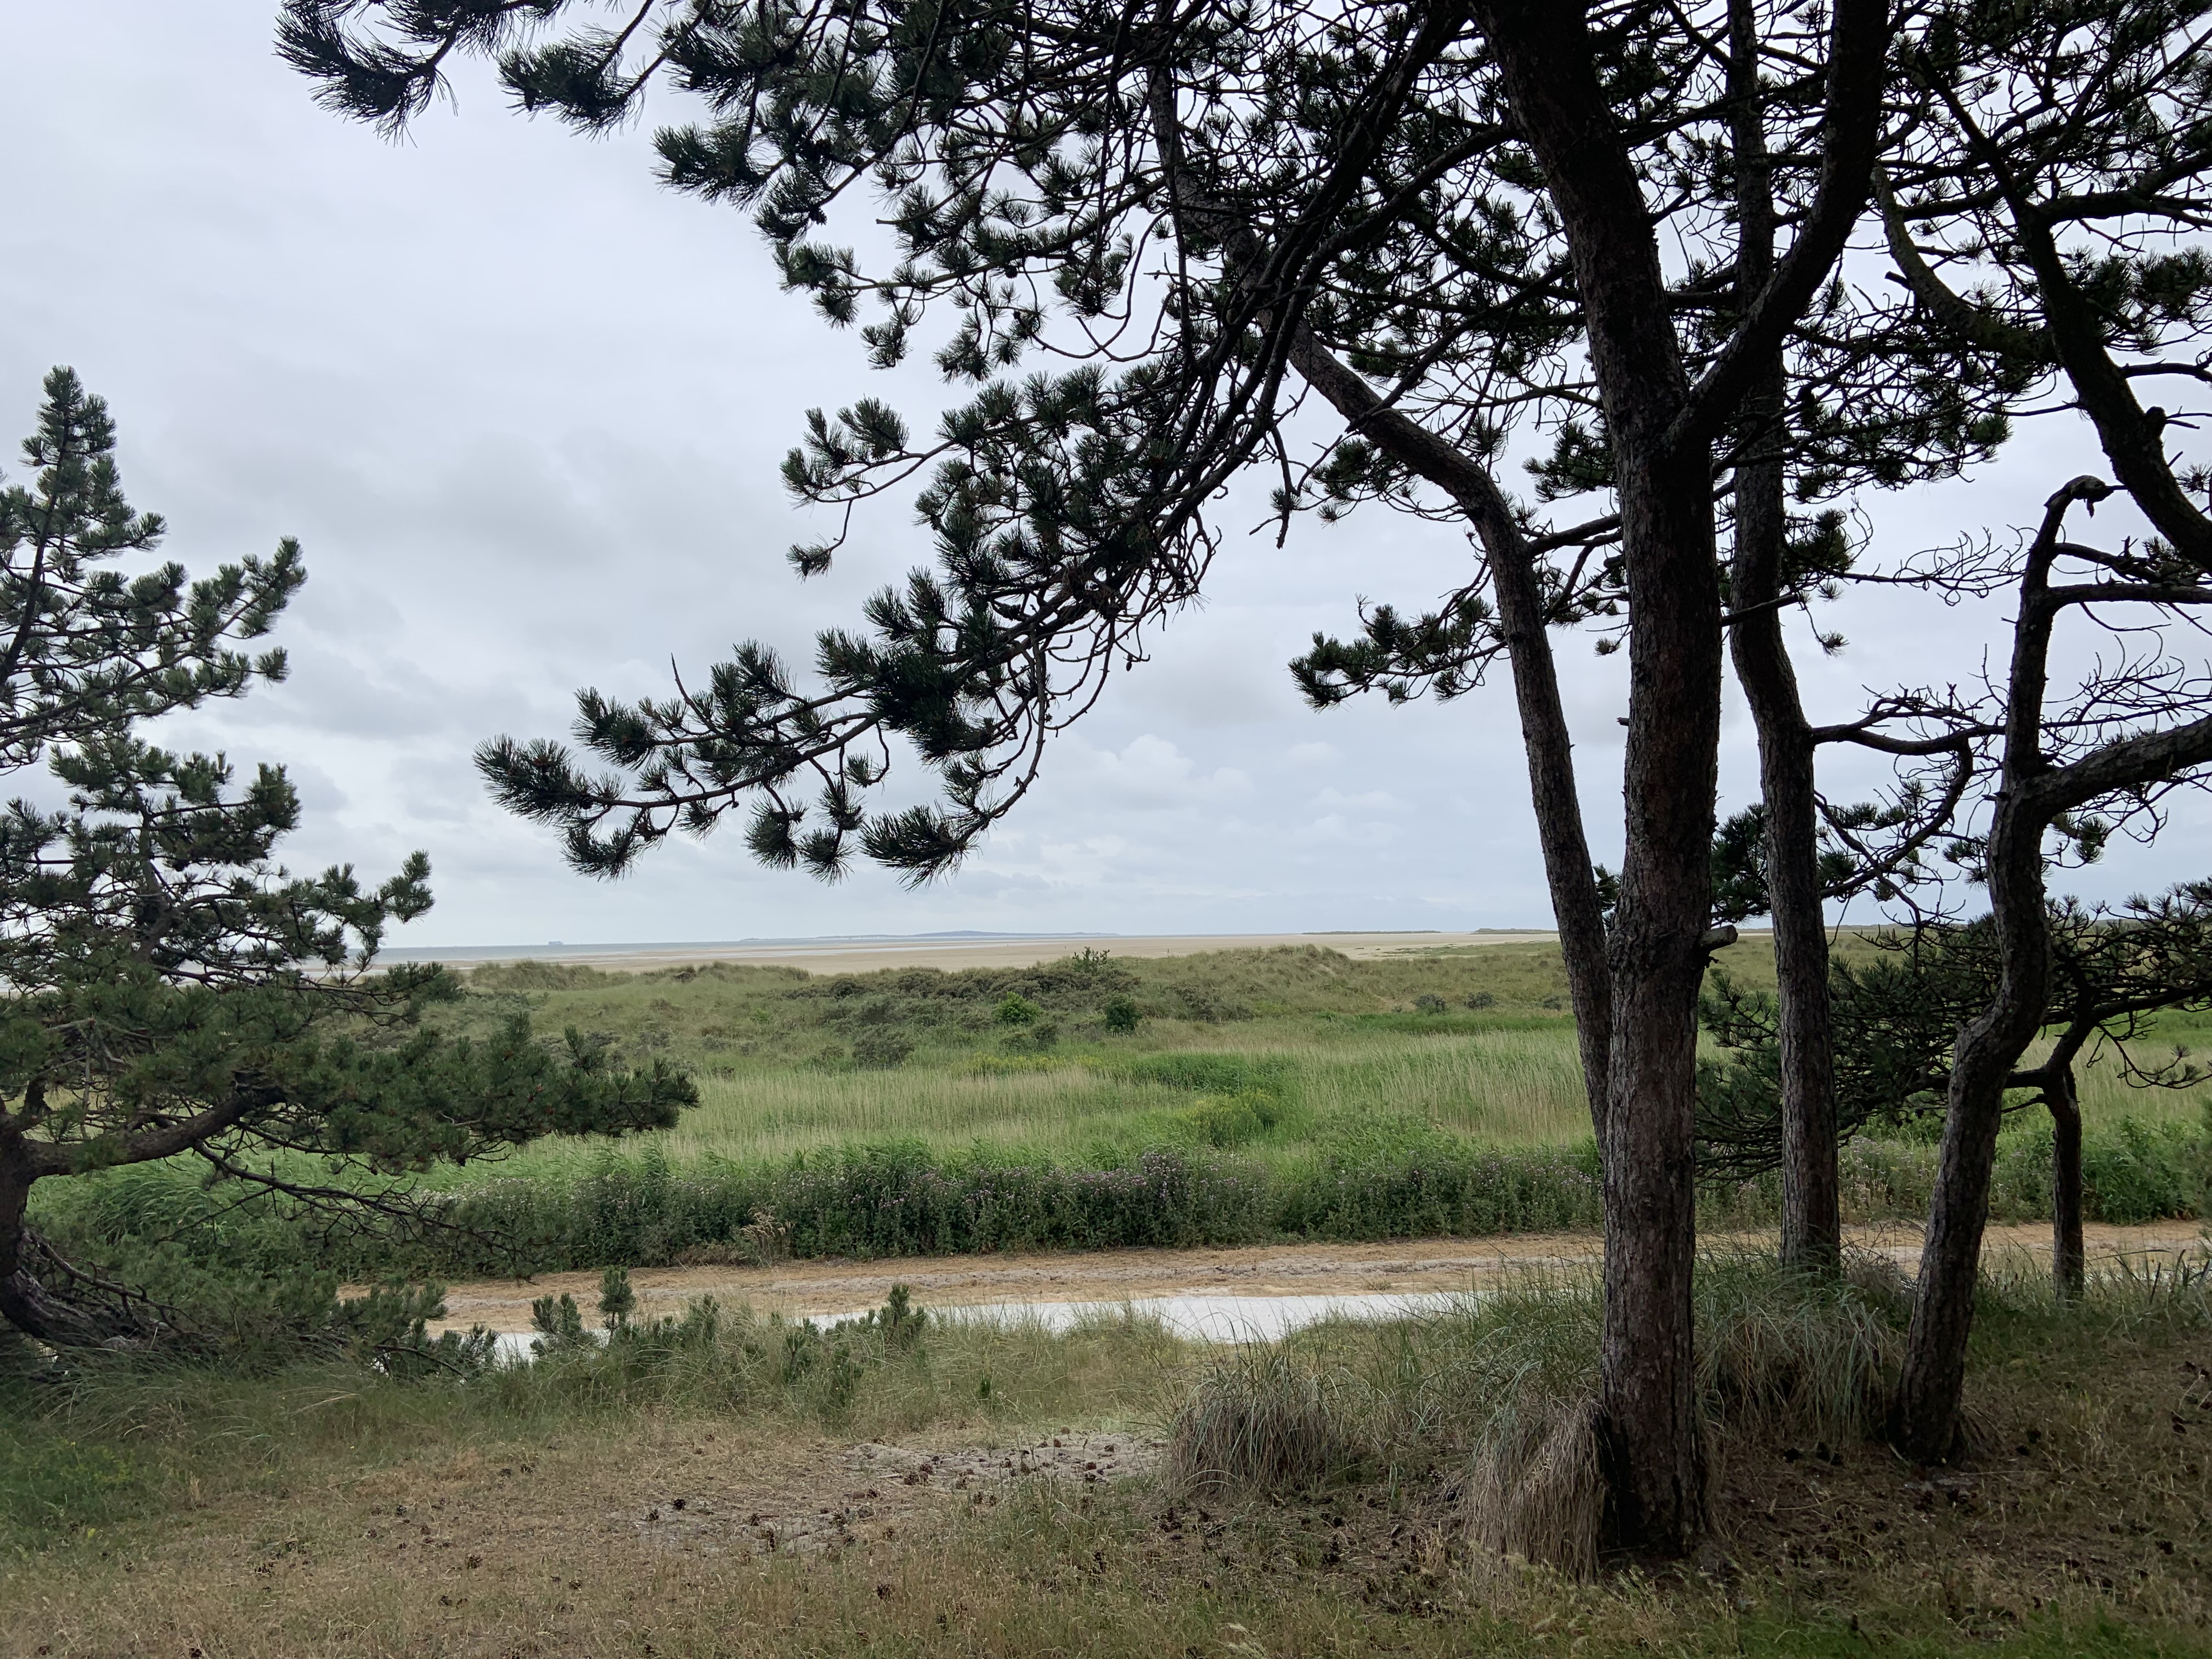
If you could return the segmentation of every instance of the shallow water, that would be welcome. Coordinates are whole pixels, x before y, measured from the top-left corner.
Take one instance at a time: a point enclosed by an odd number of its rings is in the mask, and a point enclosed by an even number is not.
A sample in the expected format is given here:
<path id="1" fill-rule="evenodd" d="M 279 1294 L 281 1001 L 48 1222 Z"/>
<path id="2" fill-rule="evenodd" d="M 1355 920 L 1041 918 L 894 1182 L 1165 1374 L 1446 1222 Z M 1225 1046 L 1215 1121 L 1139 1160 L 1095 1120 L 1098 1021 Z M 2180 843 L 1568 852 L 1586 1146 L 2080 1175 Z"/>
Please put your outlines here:
<path id="1" fill-rule="evenodd" d="M 1122 1318 L 1155 1319 L 1173 1335 L 1194 1341 L 1234 1343 L 1276 1340 L 1291 1331 L 1334 1319 L 1372 1322 L 1419 1316 L 1447 1310 L 1464 1299 L 1462 1293 L 1435 1291 L 1273 1296 L 1194 1293 L 1116 1300 L 996 1302 L 927 1308 L 931 1318 L 948 1323 L 989 1324 L 1009 1328 L 1037 1327 L 1060 1334 L 1085 1324 Z M 867 1308 L 787 1314 L 788 1322 L 810 1322 L 827 1330 L 866 1317 Z M 527 1362 L 532 1358 L 531 1332 L 499 1334 L 495 1352 L 503 1362 Z"/>
<path id="2" fill-rule="evenodd" d="M 957 1306 L 935 1310 L 933 1316 L 950 1322 L 974 1321 L 1008 1325 L 1037 1324 L 1060 1333 L 1085 1323 L 1119 1318 L 1126 1312 L 1137 1318 L 1155 1318 L 1173 1334 L 1192 1340 L 1224 1342 L 1271 1340 L 1295 1329 L 1330 1320 L 1383 1321 L 1439 1312 L 1462 1300 L 1462 1295 L 1450 1292 L 1390 1292 L 1361 1294 L 1261 1296 L 1194 1293 L 1117 1301 L 1015 1302 Z"/>

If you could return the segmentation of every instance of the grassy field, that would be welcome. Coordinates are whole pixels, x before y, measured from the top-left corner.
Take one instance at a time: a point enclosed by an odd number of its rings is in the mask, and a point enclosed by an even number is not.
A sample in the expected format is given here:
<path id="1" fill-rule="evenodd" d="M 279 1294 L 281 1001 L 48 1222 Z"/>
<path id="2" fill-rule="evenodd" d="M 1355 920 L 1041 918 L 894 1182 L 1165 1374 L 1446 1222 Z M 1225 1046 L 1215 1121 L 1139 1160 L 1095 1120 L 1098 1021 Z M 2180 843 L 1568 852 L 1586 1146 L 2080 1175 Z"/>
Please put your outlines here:
<path id="1" fill-rule="evenodd" d="M 1595 1296 L 1557 1275 L 1419 1322 L 1321 1328 L 1274 1346 L 1211 1352 L 1125 1312 L 1066 1334 L 932 1322 L 826 1332 L 709 1307 L 532 1365 L 404 1381 L 266 1340 L 221 1365 L 95 1356 L 33 1382 L 31 1355 L 0 1352 L 0 1654 L 64 1656 L 776 1656 L 1498 1655 L 2212 1654 L 2212 1285 L 2201 1267 L 2105 1277 L 2085 1307 L 2061 1310 L 2035 1273 L 1984 1283 L 1970 1381 L 1971 1467 L 1929 1478 L 1881 1446 L 1880 1404 L 1908 1314 L 1893 1268 L 1866 1263 L 1842 1291 L 1810 1290 L 1756 1259 L 1712 1259 L 1699 1273 L 1701 1387 L 1714 1468 L 1715 1551 L 1692 1568 L 1587 1576 L 1594 1509 L 1578 1498 L 1539 1528 L 1501 1494 L 1577 1422 L 1595 1363 Z M 448 1180 L 455 1214 L 514 1243 L 514 1260 L 378 1259 L 440 1274 L 708 1259 L 749 1252 L 888 1256 L 951 1249 L 1421 1235 L 1593 1224 L 1595 1190 L 1559 964 L 1546 946 L 1505 945 L 1358 963 L 1316 948 L 1127 963 L 1096 954 L 1028 970 L 823 976 L 738 966 L 623 976 L 528 964 L 481 971 L 455 1021 L 488 1024 L 516 1007 L 697 1071 L 707 1102 L 675 1130 L 624 1146 L 555 1143 Z M 45 1219 L 137 1248 L 145 1266 L 184 1252 L 280 1287 L 309 1255 L 311 1236 L 246 1209 L 215 1217 L 191 1176 L 149 1168 L 52 1185 Z M 2173 1215 L 2200 1201 L 2201 1101 L 2126 1090 L 2106 1073 L 2088 1090 L 2096 1203 Z M 1855 1210 L 1906 1214 L 1924 1200 L 1928 1146 L 1859 1141 L 1845 1163 Z M 2032 1119 L 2008 1130 L 1995 1206 L 2032 1214 L 2049 1164 Z M 1772 1194 L 1745 1188 L 1710 1201 L 1755 1221 Z M 1760 977 L 1757 940 L 1731 953 L 1739 978 Z"/>
<path id="2" fill-rule="evenodd" d="M 720 965 L 630 975 L 529 963 L 477 970 L 475 1018 L 526 1006 L 547 1030 L 572 1025 L 607 1036 L 624 1058 L 670 1057 L 698 1076 L 703 1104 L 654 1143 L 671 1164 L 765 1159 L 856 1141 L 915 1139 L 942 1152 L 985 1146 L 1109 1164 L 1152 1147 L 1231 1146 L 1261 1159 L 1298 1153 L 1334 1127 L 1395 1116 L 1417 1119 L 1480 1146 L 1561 1146 L 1585 1138 L 1589 1123 L 1557 947 L 1511 944 L 1410 951 L 1395 959 L 1353 961 L 1316 945 L 1158 960 L 1073 959 L 1033 970 L 895 969 L 864 975 L 812 976 L 794 969 Z M 2195 1123 L 2204 1091 L 2131 1089 L 2108 1061 L 2087 1069 L 2082 1107 L 2092 1126 L 2120 1119 Z M 1756 936 L 1719 954 L 1718 963 L 1745 984 L 1772 985 L 1771 946 Z M 516 1176 L 575 1169 L 596 1150 L 573 1143 L 537 1146 L 503 1167 Z M 2212 1024 L 2171 1021 L 2160 1040 L 2197 1046 L 2212 1037 Z M 1109 1032 L 1101 1011 L 1115 996 L 1134 1005 L 1136 1029 Z M 1026 1024 L 1000 1018 L 1009 996 L 1038 1011 Z M 1200 1103 L 1252 1096 L 1249 1115 Z M 1864 956 L 1872 947 L 1848 934 L 1841 948 Z"/>
<path id="3" fill-rule="evenodd" d="M 396 1272 L 438 1279 L 798 1255 L 889 1256 L 990 1250 L 1254 1243 L 1273 1238 L 1365 1240 L 1592 1228 L 1600 1221 L 1595 1162 L 1556 946 L 1510 944 L 1356 960 L 1315 945 L 1125 962 L 1096 950 L 1029 969 L 813 975 L 787 968 L 720 964 L 626 975 L 529 963 L 476 970 L 469 995 L 439 1018 L 481 1029 L 526 1009 L 549 1036 L 566 1027 L 596 1035 L 620 1060 L 671 1060 L 698 1078 L 703 1103 L 672 1130 L 623 1141 L 549 1139 L 502 1159 L 431 1171 L 422 1182 L 455 1227 L 394 1239 L 294 1225 L 258 1201 L 234 1209 L 191 1169 L 149 1166 L 42 1186 L 33 1197 L 40 1223 L 88 1259 L 149 1275 L 182 1297 L 200 1269 L 258 1275 L 270 1296 L 302 1264 L 357 1282 Z M 2202 1091 L 2136 1090 L 2101 1061 L 2083 1079 L 2088 1218 L 2126 1224 L 2199 1212 L 2212 1172 Z M 1935 1164 L 1928 1136 L 1854 1140 L 1843 1167 L 1846 1218 L 1871 1221 L 1924 1214 Z M 2007 1221 L 2047 1215 L 2051 1159 L 2042 1114 L 2022 1111 L 2002 1139 L 1991 1212 Z M 1770 1176 L 1706 1192 L 1709 1218 L 1727 1228 L 1771 1224 L 1778 1212 L 1778 1186 Z M 1723 957 L 1741 981 L 1772 982 L 1770 947 L 1756 936 Z M 2160 1041 L 2202 1041 L 2202 1030 L 2177 1020 Z"/>

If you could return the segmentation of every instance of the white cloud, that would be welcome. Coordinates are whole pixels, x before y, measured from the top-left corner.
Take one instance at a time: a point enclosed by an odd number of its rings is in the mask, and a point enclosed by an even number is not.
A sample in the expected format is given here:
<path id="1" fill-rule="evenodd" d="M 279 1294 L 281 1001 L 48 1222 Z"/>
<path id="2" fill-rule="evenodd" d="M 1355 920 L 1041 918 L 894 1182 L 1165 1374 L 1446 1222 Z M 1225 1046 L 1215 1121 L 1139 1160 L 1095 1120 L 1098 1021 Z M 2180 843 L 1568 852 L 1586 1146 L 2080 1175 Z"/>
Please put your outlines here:
<path id="1" fill-rule="evenodd" d="M 1204 769 L 1171 740 L 1149 732 L 1135 737 L 1118 750 L 1091 749 L 1077 738 L 1058 758 L 1078 793 L 1091 794 L 1110 809 L 1126 811 L 1172 811 L 1216 807 L 1252 794 L 1252 781 L 1241 769 L 1224 766 Z"/>

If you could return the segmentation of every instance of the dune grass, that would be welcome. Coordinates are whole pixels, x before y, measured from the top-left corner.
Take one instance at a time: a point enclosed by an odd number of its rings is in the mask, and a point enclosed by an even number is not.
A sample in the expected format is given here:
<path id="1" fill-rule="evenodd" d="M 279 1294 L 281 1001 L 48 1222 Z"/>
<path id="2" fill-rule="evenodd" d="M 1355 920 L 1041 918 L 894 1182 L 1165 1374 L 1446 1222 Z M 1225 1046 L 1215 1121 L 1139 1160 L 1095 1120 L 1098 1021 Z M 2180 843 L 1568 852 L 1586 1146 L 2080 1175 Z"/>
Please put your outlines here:
<path id="1" fill-rule="evenodd" d="M 1094 1048 L 1013 1059 L 991 1054 L 886 1070 L 774 1065 L 701 1077 L 702 1103 L 674 1129 L 641 1139 L 678 1166 L 707 1158 L 769 1159 L 848 1142 L 915 1139 L 938 1149 L 1021 1148 L 1057 1158 L 1111 1161 L 1151 1146 L 1219 1143 L 1187 1115 L 1195 1096 L 1215 1092 L 1145 1075 L 1140 1064 L 1152 1054 L 1184 1050 Z M 1277 1120 L 1238 1143 L 1260 1154 L 1303 1146 L 1322 1123 L 1389 1114 L 1420 1118 L 1486 1146 L 1566 1145 L 1589 1132 L 1572 1036 L 1522 1022 L 1486 1030 L 1379 1030 L 1316 1018 L 1271 1030 L 1238 1030 L 1236 1046 L 1199 1049 L 1232 1060 L 1278 1098 Z M 588 1145 L 573 1140 L 538 1146 L 501 1166 L 509 1175 L 565 1165 L 593 1154 Z"/>
<path id="2" fill-rule="evenodd" d="M 507 1158 L 422 1176 L 470 1231 L 392 1246 L 370 1235 L 328 1240 L 210 1200 L 195 1168 L 155 1166 L 45 1184 L 33 1196 L 41 1224 L 93 1259 L 157 1270 L 180 1249 L 219 1273 L 239 1263 L 275 1279 L 301 1261 L 356 1280 L 397 1271 L 439 1278 L 738 1257 L 766 1213 L 792 1249 L 808 1255 L 1238 1243 L 1275 1238 L 1377 1239 L 1596 1225 L 1594 1153 L 1556 945 L 1518 944 L 1359 962 L 1315 945 L 1126 963 L 1096 950 L 1032 968 L 813 976 L 793 969 L 715 964 L 631 975 L 531 963 L 476 970 L 472 995 L 440 1016 L 465 1029 L 527 1006 L 542 1026 L 596 1032 L 621 1059 L 670 1058 L 698 1075 L 703 1103 L 672 1129 L 623 1143 L 552 1137 Z M 2199 1212 L 2212 1173 L 2203 1090 L 2130 1087 L 2107 1057 L 2087 1066 L 2083 1089 L 2090 1219 L 2130 1223 Z M 1844 1152 L 1846 1216 L 1875 1221 L 1925 1213 L 1935 1156 L 1926 1134 L 1859 1138 Z M 2047 1214 L 2051 1156 L 2044 1114 L 2022 1110 L 2002 1136 L 1992 1209 L 2004 1220 Z M 1765 1178 L 1706 1195 L 1716 1225 L 1766 1225 L 1778 1212 L 1778 1183 Z M 1771 944 L 1757 935 L 1726 952 L 1732 970 L 1752 981 Z M 2179 1045 L 2202 1040 L 2198 1022 L 2176 1019 L 2160 1036 Z"/>
<path id="3" fill-rule="evenodd" d="M 941 1153 L 981 1147 L 1109 1164 L 1155 1146 L 1233 1146 L 1261 1161 L 1301 1153 L 1334 1126 L 1398 1117 L 1427 1123 L 1481 1147 L 1564 1146 L 1588 1135 L 1588 1117 L 1557 946 L 1547 943 L 1420 948 L 1376 961 L 1354 961 L 1318 946 L 1230 951 L 1165 960 L 1074 958 L 1032 970 L 901 970 L 817 977 L 790 969 L 717 965 L 630 975 L 529 963 L 477 970 L 467 1018 L 527 1005 L 544 1027 L 570 1024 L 605 1036 L 624 1058 L 665 1054 L 696 1070 L 703 1103 L 677 1127 L 645 1141 L 677 1168 L 710 1159 L 761 1161 L 851 1143 L 915 1140 Z M 2081 1101 L 2091 1130 L 2122 1121 L 2194 1124 L 2207 1092 L 2133 1087 L 2107 1055 L 2084 1066 Z M 1233 1093 L 1253 1080 L 1275 1102 L 1266 1122 L 1237 1135 L 1192 1115 L 1194 1096 Z M 573 1171 L 596 1154 L 584 1144 L 552 1142 L 507 1162 L 501 1174 Z M 1772 981 L 1771 939 L 1755 933 L 1717 958 L 1742 983 Z M 1156 1060 L 1176 1054 L 1219 1056 L 1242 1070 L 1219 1089 L 1157 1070 Z M 2160 1025 L 2157 1042 L 2199 1048 L 2212 1039 L 2212 1019 L 2175 1016 Z M 1100 1011 L 1116 996 L 1134 1006 L 1135 1030 L 1108 1030 Z M 1036 1011 L 1025 1024 L 1000 1018 L 1010 996 Z M 1873 953 L 1863 934 L 1839 936 L 1845 954 Z M 2033 1115 L 2022 1114 L 2014 1133 L 2033 1133 Z"/>

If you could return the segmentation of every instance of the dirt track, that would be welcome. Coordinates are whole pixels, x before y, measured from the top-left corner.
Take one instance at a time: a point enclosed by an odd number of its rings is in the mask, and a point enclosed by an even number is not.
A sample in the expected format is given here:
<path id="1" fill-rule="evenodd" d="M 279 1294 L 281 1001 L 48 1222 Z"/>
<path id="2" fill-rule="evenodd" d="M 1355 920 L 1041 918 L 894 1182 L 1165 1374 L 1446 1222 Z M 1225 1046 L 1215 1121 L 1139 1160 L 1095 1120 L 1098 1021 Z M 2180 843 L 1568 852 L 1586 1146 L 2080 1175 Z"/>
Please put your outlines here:
<path id="1" fill-rule="evenodd" d="M 635 1270 L 630 1276 L 645 1312 L 666 1313 L 702 1295 L 788 1315 L 832 1315 L 880 1304 L 892 1283 L 905 1283 L 923 1306 L 955 1307 L 1006 1303 L 1137 1300 L 1189 1292 L 1264 1297 L 1456 1291 L 1503 1272 L 1594 1265 L 1600 1258 L 1601 1241 L 1592 1234 L 1553 1232 L 1474 1240 L 1424 1240 L 1358 1244 L 991 1255 L 873 1261 L 811 1260 L 759 1267 L 722 1265 Z M 477 1323 L 501 1333 L 528 1330 L 532 1298 L 566 1291 L 588 1305 L 599 1284 L 594 1273 L 562 1273 L 523 1280 L 476 1281 L 447 1290 L 447 1326 L 461 1329 Z M 2142 1227 L 2091 1226 L 2085 1231 L 2091 1256 L 2179 1250 L 2203 1243 L 2203 1229 L 2179 1222 Z M 1851 1243 L 1891 1255 L 1909 1271 L 1916 1267 L 1920 1234 L 1917 1226 L 1892 1225 L 1850 1229 Z M 1987 1243 L 1992 1252 L 2049 1253 L 2049 1228 L 2036 1224 L 1990 1228 Z M 1710 1247 L 1768 1243 L 1761 1235 L 1706 1240 Z"/>
<path id="2" fill-rule="evenodd" d="M 1552 932 L 1492 930 L 1474 932 L 1358 933 L 1119 936 L 1102 934 L 908 938 L 499 948 L 394 949 L 383 952 L 383 961 L 435 960 L 459 969 L 523 959 L 594 967 L 606 971 L 640 972 L 685 964 L 724 962 L 796 967 L 817 973 L 864 973 L 888 968 L 930 967 L 946 969 L 1026 967 L 1090 948 L 1125 958 L 1172 957 L 1211 951 L 1314 944 L 1362 960 L 1455 946 L 1525 944 L 1553 939 Z"/>

